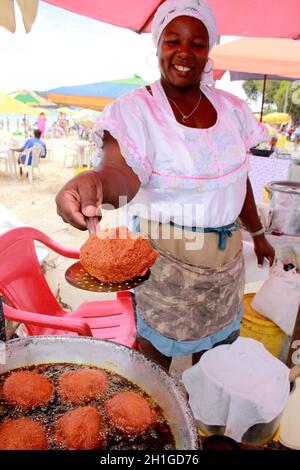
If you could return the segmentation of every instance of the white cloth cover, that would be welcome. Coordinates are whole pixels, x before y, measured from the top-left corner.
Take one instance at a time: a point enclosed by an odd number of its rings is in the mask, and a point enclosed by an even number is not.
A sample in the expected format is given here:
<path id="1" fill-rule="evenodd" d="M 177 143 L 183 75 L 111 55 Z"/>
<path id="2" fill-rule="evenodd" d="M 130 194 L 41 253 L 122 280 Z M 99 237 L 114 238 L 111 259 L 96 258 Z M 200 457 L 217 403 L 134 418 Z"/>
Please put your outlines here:
<path id="1" fill-rule="evenodd" d="M 182 379 L 189 395 L 189 401 L 194 417 L 207 425 L 226 426 L 225 434 L 240 442 L 245 432 L 256 423 L 268 423 L 278 416 L 284 408 L 288 400 L 290 387 L 289 382 L 289 368 L 267 351 L 262 344 L 255 340 L 248 338 L 238 338 L 233 344 L 219 346 L 207 351 L 196 365 L 184 371 Z"/>
<path id="2" fill-rule="evenodd" d="M 297 273 L 296 268 L 289 271 L 285 271 L 282 262 L 278 261 L 270 269 L 269 276 L 254 297 L 251 304 L 254 309 L 277 324 L 287 335 L 291 336 L 293 332 L 298 310 L 300 302 L 300 274 Z"/>

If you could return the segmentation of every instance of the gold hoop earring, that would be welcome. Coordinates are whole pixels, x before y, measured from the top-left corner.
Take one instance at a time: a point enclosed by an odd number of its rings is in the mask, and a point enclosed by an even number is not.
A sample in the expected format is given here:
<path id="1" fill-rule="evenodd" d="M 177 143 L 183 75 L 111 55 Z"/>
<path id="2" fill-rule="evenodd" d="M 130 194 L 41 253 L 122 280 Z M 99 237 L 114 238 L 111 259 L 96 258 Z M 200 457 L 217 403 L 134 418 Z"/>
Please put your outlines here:
<path id="1" fill-rule="evenodd" d="M 208 58 L 208 59 L 205 66 L 203 70 L 203 73 L 208 73 L 212 72 L 214 66 L 213 61 L 211 58 Z M 211 61 L 211 68 L 209 70 L 205 70 L 206 67 L 209 61 Z"/>

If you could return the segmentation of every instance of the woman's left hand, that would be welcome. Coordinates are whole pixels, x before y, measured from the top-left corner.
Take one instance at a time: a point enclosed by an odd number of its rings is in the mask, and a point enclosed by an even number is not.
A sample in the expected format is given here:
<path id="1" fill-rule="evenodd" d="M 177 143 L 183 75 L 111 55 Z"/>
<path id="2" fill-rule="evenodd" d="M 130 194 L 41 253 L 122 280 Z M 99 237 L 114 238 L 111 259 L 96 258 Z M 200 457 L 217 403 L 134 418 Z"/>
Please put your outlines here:
<path id="1" fill-rule="evenodd" d="M 271 267 L 273 263 L 275 256 L 275 251 L 273 247 L 268 241 L 264 235 L 259 235 L 261 236 L 253 237 L 254 246 L 254 250 L 258 261 L 258 266 L 263 266 L 264 260 L 264 258 L 267 258 Z"/>

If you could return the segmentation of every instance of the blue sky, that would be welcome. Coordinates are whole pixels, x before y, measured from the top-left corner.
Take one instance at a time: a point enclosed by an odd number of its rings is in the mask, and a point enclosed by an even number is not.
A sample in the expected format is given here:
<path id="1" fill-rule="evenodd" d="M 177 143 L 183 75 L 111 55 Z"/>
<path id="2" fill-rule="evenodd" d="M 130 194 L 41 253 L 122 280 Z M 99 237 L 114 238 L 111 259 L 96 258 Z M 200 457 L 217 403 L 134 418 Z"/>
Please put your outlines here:
<path id="1" fill-rule="evenodd" d="M 0 91 L 7 93 L 23 88 L 42 91 L 59 86 L 84 84 L 113 79 L 129 77 L 135 74 L 150 82 L 158 78 L 159 74 L 155 64 L 155 49 L 149 34 L 139 35 L 128 30 L 99 22 L 40 2 L 37 19 L 30 33 L 25 33 L 20 15 L 17 11 L 17 31 L 14 35 L 0 27 L 0 56 L 1 60 Z M 240 83 L 230 81 L 226 77 L 218 82 L 218 86 L 244 98 Z"/>

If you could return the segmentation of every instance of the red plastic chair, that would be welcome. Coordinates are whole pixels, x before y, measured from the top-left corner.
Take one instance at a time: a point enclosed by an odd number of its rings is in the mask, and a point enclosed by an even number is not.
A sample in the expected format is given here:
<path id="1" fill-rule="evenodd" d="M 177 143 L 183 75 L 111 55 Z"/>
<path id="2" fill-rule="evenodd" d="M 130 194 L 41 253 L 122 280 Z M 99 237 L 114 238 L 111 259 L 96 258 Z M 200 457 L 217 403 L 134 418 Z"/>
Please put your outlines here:
<path id="1" fill-rule="evenodd" d="M 84 336 L 91 336 L 110 340 L 131 347 L 135 347 L 135 337 L 136 329 L 133 303 L 130 292 L 118 292 L 116 300 L 83 302 L 78 308 L 71 312 L 62 309 L 48 285 L 37 257 L 34 241 L 40 242 L 57 253 L 69 258 L 79 259 L 79 251 L 64 247 L 36 229 L 27 227 L 21 227 L 9 231 L 0 236 L 0 292 L 9 305 L 4 304 L 4 314 L 7 319 L 24 323 L 30 335 L 76 334 Z"/>

